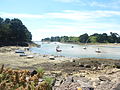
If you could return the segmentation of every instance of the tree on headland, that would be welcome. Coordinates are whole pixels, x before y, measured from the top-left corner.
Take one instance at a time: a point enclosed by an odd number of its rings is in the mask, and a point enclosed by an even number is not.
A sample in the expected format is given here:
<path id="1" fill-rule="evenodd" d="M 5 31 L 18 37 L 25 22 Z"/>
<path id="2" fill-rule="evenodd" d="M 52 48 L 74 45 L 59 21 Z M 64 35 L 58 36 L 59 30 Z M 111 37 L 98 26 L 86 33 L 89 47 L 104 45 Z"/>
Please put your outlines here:
<path id="1" fill-rule="evenodd" d="M 31 42 L 32 38 L 32 35 L 28 30 L 25 25 L 23 25 L 22 21 L 18 19 L 12 19 L 6 18 L 5 20 L 2 18 L 0 18 L 0 45 L 20 45 L 24 44 L 28 42 Z"/>
<path id="2" fill-rule="evenodd" d="M 55 41 L 60 42 L 77 43 L 75 42 L 79 43 L 77 42 L 82 43 L 120 43 L 120 38 L 119 34 L 111 32 L 110 31 L 110 35 L 107 35 L 107 33 L 103 33 L 101 34 L 95 33 L 89 36 L 87 33 L 83 34 L 78 37 L 73 36 L 67 37 L 69 36 L 54 37 L 42 39 L 42 41 L 50 41 L 54 42 Z"/>
<path id="3" fill-rule="evenodd" d="M 87 43 L 85 42 L 87 41 L 89 37 L 87 33 L 84 34 L 79 36 L 79 42 L 83 43 Z"/>

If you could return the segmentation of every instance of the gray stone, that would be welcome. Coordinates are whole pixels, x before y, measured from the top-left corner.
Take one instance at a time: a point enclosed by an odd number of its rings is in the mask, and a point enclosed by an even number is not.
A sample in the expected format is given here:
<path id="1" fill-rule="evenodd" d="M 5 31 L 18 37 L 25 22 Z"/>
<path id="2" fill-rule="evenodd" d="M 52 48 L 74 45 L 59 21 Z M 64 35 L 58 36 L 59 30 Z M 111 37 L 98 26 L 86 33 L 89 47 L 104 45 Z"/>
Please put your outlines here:
<path id="1" fill-rule="evenodd" d="M 120 63 L 115 63 L 115 67 L 119 69 L 120 69 Z"/>
<path id="2" fill-rule="evenodd" d="M 85 64 L 84 67 L 87 68 L 91 68 L 91 65 L 87 64 Z"/>
<path id="3" fill-rule="evenodd" d="M 111 80 L 107 77 L 105 76 L 101 76 L 100 75 L 99 80 L 104 81 L 109 81 Z"/>
<path id="4" fill-rule="evenodd" d="M 111 90 L 120 90 L 120 83 L 118 83 L 114 85 Z"/>
<path id="5" fill-rule="evenodd" d="M 70 76 L 66 78 L 66 82 L 74 82 L 74 80 L 72 76 Z"/>
<path id="6" fill-rule="evenodd" d="M 94 90 L 94 88 L 90 87 L 82 87 L 82 90 Z"/>
<path id="7" fill-rule="evenodd" d="M 59 86 L 63 83 L 63 82 L 62 78 L 61 80 L 56 80 L 54 86 L 58 87 Z"/>

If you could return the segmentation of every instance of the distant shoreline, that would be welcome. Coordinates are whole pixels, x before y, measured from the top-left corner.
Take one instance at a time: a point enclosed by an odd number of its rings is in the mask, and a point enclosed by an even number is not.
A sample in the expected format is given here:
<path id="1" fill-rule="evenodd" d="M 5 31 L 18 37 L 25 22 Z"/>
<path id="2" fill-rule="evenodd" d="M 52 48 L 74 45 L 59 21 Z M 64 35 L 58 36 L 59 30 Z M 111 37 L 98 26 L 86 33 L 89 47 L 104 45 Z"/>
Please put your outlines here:
<path id="1" fill-rule="evenodd" d="M 106 46 L 110 46 L 108 45 L 113 46 L 120 46 L 120 43 L 85 43 L 73 42 L 75 43 L 69 42 L 58 42 L 61 43 L 65 44 L 64 43 L 66 44 L 70 44 L 83 45 L 95 45 Z M 42 42 L 47 42 L 48 41 L 44 41 Z M 39 41 L 41 42 L 43 41 Z M 50 43 L 50 42 L 49 41 L 49 43 Z M 54 43 L 54 42 L 53 41 L 53 43 Z"/>

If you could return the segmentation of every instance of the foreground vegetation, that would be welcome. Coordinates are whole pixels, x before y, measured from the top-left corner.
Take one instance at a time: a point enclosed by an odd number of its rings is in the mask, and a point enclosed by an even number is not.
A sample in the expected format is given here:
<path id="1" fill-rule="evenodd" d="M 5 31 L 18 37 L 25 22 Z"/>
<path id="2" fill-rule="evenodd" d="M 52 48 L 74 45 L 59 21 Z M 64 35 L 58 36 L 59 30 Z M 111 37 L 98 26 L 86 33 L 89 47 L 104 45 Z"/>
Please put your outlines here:
<path id="1" fill-rule="evenodd" d="M 23 25 L 22 21 L 18 19 L 12 19 L 6 18 L 5 20 L 2 18 L 0 18 L 0 46 L 4 46 L 5 45 L 6 46 L 7 45 L 11 46 L 9 45 L 18 45 L 23 46 L 27 45 L 28 42 L 31 42 L 32 38 L 32 35 L 31 34 L 28 30 L 25 25 Z"/>
<path id="2" fill-rule="evenodd" d="M 4 66 L 3 64 L 0 70 L 0 90 L 51 90 L 51 83 L 53 79 L 49 77 L 45 77 L 44 74 L 44 70 L 41 68 L 37 68 L 39 69 L 32 71 L 34 72 L 31 72 L 27 70 L 14 70 L 10 68 L 4 68 Z"/>
<path id="3" fill-rule="evenodd" d="M 105 33 L 101 34 L 95 33 L 89 36 L 87 33 L 83 34 L 78 37 L 73 37 L 63 36 L 59 37 L 59 36 L 48 38 L 42 39 L 42 41 L 47 41 L 54 42 L 52 41 L 61 42 L 68 42 L 77 43 L 75 42 L 80 43 L 78 42 L 83 43 L 120 43 L 120 38 L 119 34 L 111 32 L 110 31 L 110 35 L 108 35 Z"/>

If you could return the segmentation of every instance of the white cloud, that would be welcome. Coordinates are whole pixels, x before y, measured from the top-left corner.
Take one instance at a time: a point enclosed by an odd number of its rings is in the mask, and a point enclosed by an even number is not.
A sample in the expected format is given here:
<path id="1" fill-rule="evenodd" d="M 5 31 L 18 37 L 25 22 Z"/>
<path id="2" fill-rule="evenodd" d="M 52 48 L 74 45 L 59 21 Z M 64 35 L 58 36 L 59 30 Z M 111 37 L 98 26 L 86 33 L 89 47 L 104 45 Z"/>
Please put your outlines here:
<path id="1" fill-rule="evenodd" d="M 8 13 L 0 12 L 0 16 L 2 17 L 9 18 L 43 18 L 43 15 L 39 15 L 31 14 L 24 14 L 12 13 Z"/>
<path id="2" fill-rule="evenodd" d="M 85 6 L 98 7 L 107 8 L 116 9 L 120 9 L 120 0 L 53 0 L 55 1 L 65 3 L 72 3 L 76 4 L 80 6 Z"/>
<path id="3" fill-rule="evenodd" d="M 69 10 L 65 10 L 61 12 L 46 13 L 34 15 L 35 14 L 21 14 L 9 13 L 5 13 L 1 12 L 0 15 L 1 17 L 10 18 L 22 18 L 23 24 L 25 19 L 28 20 L 30 20 L 30 24 L 27 26 L 32 33 L 33 35 L 33 40 L 39 40 L 46 37 L 57 36 L 61 36 L 65 35 L 72 36 L 79 36 L 80 34 L 87 33 L 91 34 L 96 33 L 102 33 L 104 32 L 109 33 L 111 31 L 116 32 L 120 32 L 120 27 L 119 22 L 117 25 L 117 22 L 120 17 L 120 11 L 101 11 L 103 10 L 95 11 L 81 11 Z M 116 20 L 113 22 L 109 22 L 109 19 L 111 19 Z M 106 20 L 105 19 L 105 22 L 103 18 L 107 18 L 105 17 L 110 18 Z M 38 20 L 36 19 L 41 19 L 43 20 Z M 72 21 L 67 21 L 67 20 L 71 20 Z M 37 22 L 37 24 L 36 25 L 36 20 Z M 43 21 L 44 21 L 44 23 L 42 22 Z M 117 15 L 117 19 L 116 17 Z M 32 23 L 31 21 L 32 19 Z M 32 27 L 33 26 L 35 27 Z"/>
<path id="4" fill-rule="evenodd" d="M 54 0 L 56 1 L 66 3 L 77 2 L 79 2 L 79 0 Z"/>
<path id="5" fill-rule="evenodd" d="M 64 35 L 71 36 L 78 36 L 85 33 L 91 34 L 96 33 L 107 33 L 109 34 L 111 32 L 115 32 L 120 33 L 120 28 L 119 24 L 107 23 L 95 23 L 91 22 L 93 23 L 80 23 L 82 24 L 77 23 L 73 24 L 75 23 L 72 24 L 71 22 L 71 25 L 56 25 L 52 24 L 54 25 L 49 25 L 43 28 L 42 28 L 35 30 L 33 30 L 37 32 L 33 32 L 33 40 L 37 40 L 37 39 L 39 40 L 43 38 L 54 36 L 66 36 Z"/>
<path id="6" fill-rule="evenodd" d="M 54 12 L 50 13 L 38 14 L 24 14 L 12 13 L 8 13 L 0 12 L 0 16 L 2 17 L 11 18 L 32 18 L 36 19 L 34 18 L 39 19 L 63 19 L 78 20 L 82 20 L 95 19 L 105 17 L 111 17 L 117 15 L 119 16 L 120 15 L 120 11 L 99 11 L 101 10 L 97 11 L 83 11 L 69 10 L 65 10 L 62 12 Z"/>
<path id="7" fill-rule="evenodd" d="M 49 13 L 45 15 L 47 17 L 52 18 L 56 18 L 59 19 L 57 18 L 62 19 L 79 20 L 88 20 L 89 22 L 89 19 L 93 19 L 91 20 L 95 19 L 107 17 L 110 17 L 118 15 L 119 16 L 120 15 L 120 11 L 80 11 L 68 10 L 63 11 L 65 12 L 57 13 Z"/>
<path id="8" fill-rule="evenodd" d="M 101 1 L 98 2 L 97 0 L 92 1 L 94 2 L 89 2 L 88 6 L 89 5 L 95 7 L 109 8 L 116 9 L 120 9 L 120 0 L 109 0 L 108 2 L 104 1 L 99 2 Z"/>

